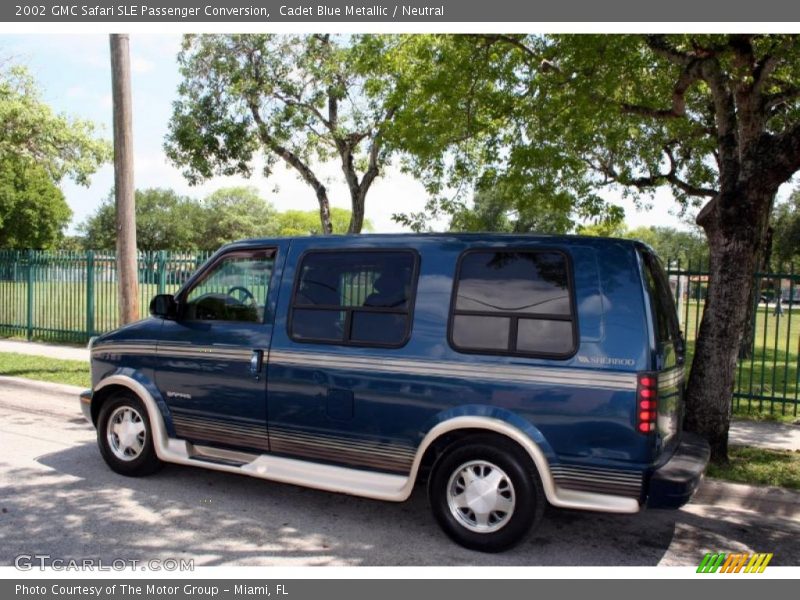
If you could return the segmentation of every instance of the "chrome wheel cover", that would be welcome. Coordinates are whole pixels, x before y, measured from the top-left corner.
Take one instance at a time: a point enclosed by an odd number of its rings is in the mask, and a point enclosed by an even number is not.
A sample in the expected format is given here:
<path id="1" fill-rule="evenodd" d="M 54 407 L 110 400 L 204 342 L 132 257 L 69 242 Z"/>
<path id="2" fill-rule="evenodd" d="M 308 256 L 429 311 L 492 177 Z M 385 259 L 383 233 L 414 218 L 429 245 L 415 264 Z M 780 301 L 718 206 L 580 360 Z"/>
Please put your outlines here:
<path id="1" fill-rule="evenodd" d="M 447 486 L 447 502 L 452 515 L 460 525 L 471 531 L 482 533 L 491 533 L 499 530 L 507 524 L 513 516 L 516 500 L 513 484 L 507 474 L 495 464 L 484 460 L 475 460 L 463 464 L 453 471 Z"/>
<path id="2" fill-rule="evenodd" d="M 116 458 L 127 462 L 134 460 L 140 456 L 144 448 L 146 440 L 146 430 L 144 421 L 141 414 L 134 408 L 129 406 L 120 406 L 114 410 L 107 422 L 106 435 L 109 447 Z"/>

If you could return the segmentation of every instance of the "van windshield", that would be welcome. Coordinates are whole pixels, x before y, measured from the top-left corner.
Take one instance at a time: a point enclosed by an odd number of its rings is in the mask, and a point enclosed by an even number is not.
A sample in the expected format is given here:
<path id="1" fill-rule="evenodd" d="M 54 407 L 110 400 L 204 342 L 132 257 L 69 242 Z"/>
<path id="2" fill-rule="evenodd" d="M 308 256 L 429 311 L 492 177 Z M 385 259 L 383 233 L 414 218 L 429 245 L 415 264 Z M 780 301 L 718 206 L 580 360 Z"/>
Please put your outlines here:
<path id="1" fill-rule="evenodd" d="M 652 308 L 654 312 L 653 319 L 658 343 L 680 343 L 680 328 L 677 317 L 677 313 L 670 284 L 660 261 L 652 252 L 642 251 L 645 275 Z"/>

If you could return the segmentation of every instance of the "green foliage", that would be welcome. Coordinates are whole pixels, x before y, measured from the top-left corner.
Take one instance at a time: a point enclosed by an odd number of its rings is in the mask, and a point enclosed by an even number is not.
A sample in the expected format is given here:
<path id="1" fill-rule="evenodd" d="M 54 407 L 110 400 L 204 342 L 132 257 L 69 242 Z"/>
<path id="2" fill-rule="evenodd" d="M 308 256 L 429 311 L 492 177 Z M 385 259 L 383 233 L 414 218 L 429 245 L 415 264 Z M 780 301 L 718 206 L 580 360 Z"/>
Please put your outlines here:
<path id="1" fill-rule="evenodd" d="M 694 267 L 708 264 L 708 246 L 704 236 L 696 230 L 686 231 L 679 230 L 671 227 L 655 226 L 646 227 L 642 226 L 635 229 L 624 231 L 622 237 L 640 240 L 652 247 L 663 260 L 680 261 L 681 266 L 685 268 L 691 262 Z"/>
<path id="2" fill-rule="evenodd" d="M 585 224 L 577 226 L 576 233 L 580 235 L 599 237 L 625 237 L 628 230 L 624 222 L 599 222 L 597 223 Z"/>
<path id="3" fill-rule="evenodd" d="M 9 154 L 0 158 L 0 248 L 9 249 L 50 249 L 56 247 L 63 236 L 63 230 L 68 224 L 72 214 L 61 191 L 53 182 L 48 172 L 41 166 L 28 159 L 18 155 Z"/>
<path id="4" fill-rule="evenodd" d="M 198 249 L 198 233 L 202 211 L 197 201 L 183 197 L 168 189 L 151 188 L 135 191 L 137 243 L 139 250 L 148 251 L 174 249 Z M 94 213 L 79 226 L 85 247 L 89 249 L 114 249 L 116 245 L 116 213 L 113 189 Z"/>
<path id="5" fill-rule="evenodd" d="M 0 161 L 12 158 L 34 162 L 45 171 L 52 181 L 58 182 L 67 175 L 80 184 L 88 184 L 90 175 L 94 173 L 100 165 L 111 158 L 111 148 L 109 142 L 97 138 L 95 127 L 91 122 L 55 114 L 42 100 L 38 89 L 33 79 L 23 67 L 14 67 L 0 71 Z"/>
<path id="6" fill-rule="evenodd" d="M 447 211 L 452 214 L 450 230 L 455 231 L 482 232 L 480 231 L 525 233 L 532 232 L 556 234 L 565 233 L 572 228 L 573 223 L 570 217 L 571 206 L 558 203 L 563 198 L 538 198 L 532 193 L 521 196 L 509 193 L 503 183 L 492 186 L 482 186 L 476 191 L 470 206 L 462 204 Z"/>
<path id="7" fill-rule="evenodd" d="M 55 247 L 63 237 L 63 231 L 71 217 L 71 212 L 61 192 L 56 185 L 63 177 L 69 176 L 81 184 L 88 184 L 89 176 L 111 156 L 110 145 L 105 141 L 96 139 L 93 123 L 54 114 L 42 101 L 36 83 L 23 67 L 0 69 L 0 182 L 0 247 L 16 249 L 46 249 Z"/>
<path id="8" fill-rule="evenodd" d="M 507 193 L 508 211 L 518 211 L 517 198 L 554 199 L 577 220 L 607 219 L 608 204 L 598 194 L 606 189 L 640 202 L 651 198 L 657 187 L 668 187 L 681 205 L 689 209 L 714 196 L 720 185 L 718 164 L 720 139 L 716 130 L 714 96 L 699 67 L 712 68 L 702 58 L 711 57 L 731 87 L 748 85 L 751 64 L 743 67 L 740 50 L 751 48 L 753 64 L 770 59 L 760 84 L 770 108 L 764 128 L 769 135 L 786 135 L 800 120 L 797 95 L 800 40 L 790 35 L 741 36 L 549 35 L 427 35 L 406 39 L 384 38 L 389 56 L 385 69 L 393 69 L 400 82 L 395 89 L 403 98 L 391 135 L 393 143 L 409 152 L 405 167 L 422 178 L 437 199 L 427 208 L 430 216 L 460 205 L 451 198 L 468 194 L 489 173 L 509 190 L 530 190 L 528 194 Z M 419 221 L 420 215 L 397 215 L 400 222 Z M 739 113 L 745 124 L 750 116 Z"/>
<path id="9" fill-rule="evenodd" d="M 250 175 L 259 156 L 264 160 L 264 176 L 270 175 L 277 161 L 283 161 L 312 187 L 321 206 L 328 208 L 327 190 L 312 168 L 313 163 L 336 159 L 340 161 L 354 209 L 350 230 L 360 232 L 364 199 L 370 186 L 388 160 L 388 153 L 381 139 L 394 111 L 383 102 L 385 91 L 378 76 L 367 78 L 361 75 L 369 56 L 349 38 L 324 35 L 299 35 L 243 34 L 239 35 L 186 35 L 178 61 L 182 77 L 165 147 L 170 160 L 183 167 L 189 182 L 196 183 L 216 175 Z M 322 231 L 329 231 L 330 224 L 322 221 Z"/>
<path id="10" fill-rule="evenodd" d="M 775 270 L 787 270 L 792 264 L 796 266 L 800 265 L 800 189 L 793 192 L 787 201 L 776 206 L 772 216 L 772 227 L 773 231 L 772 246 L 772 265 Z"/>
<path id="11" fill-rule="evenodd" d="M 240 239 L 285 236 L 319 235 L 321 231 L 318 211 L 291 210 L 279 212 L 252 187 L 230 187 L 217 190 L 201 200 L 181 196 L 171 190 L 154 188 L 136 191 L 137 246 L 140 251 L 169 250 L 190 250 L 213 251 L 226 244 Z M 114 196 L 112 191 L 93 214 L 79 226 L 81 246 L 87 249 L 115 249 L 116 236 Z M 347 233 L 351 218 L 351 211 L 334 207 L 330 212 L 334 233 Z M 364 224 L 365 231 L 372 231 L 372 225 L 367 219 Z"/>
<path id="12" fill-rule="evenodd" d="M 201 203 L 201 215 L 196 239 L 197 247 L 203 250 L 214 250 L 226 243 L 240 239 L 274 236 L 277 232 L 275 225 L 276 212 L 273 206 L 259 195 L 257 189 L 250 187 L 221 188 L 207 197 Z"/>
<path id="13" fill-rule="evenodd" d="M 276 235 L 284 237 L 294 236 L 317 235 L 322 234 L 318 211 L 287 210 L 276 215 Z M 333 233 L 347 233 L 352 212 L 342 208 L 334 207 L 331 211 L 331 220 L 333 228 Z M 365 220 L 363 230 L 372 231 L 373 227 L 369 220 Z"/>

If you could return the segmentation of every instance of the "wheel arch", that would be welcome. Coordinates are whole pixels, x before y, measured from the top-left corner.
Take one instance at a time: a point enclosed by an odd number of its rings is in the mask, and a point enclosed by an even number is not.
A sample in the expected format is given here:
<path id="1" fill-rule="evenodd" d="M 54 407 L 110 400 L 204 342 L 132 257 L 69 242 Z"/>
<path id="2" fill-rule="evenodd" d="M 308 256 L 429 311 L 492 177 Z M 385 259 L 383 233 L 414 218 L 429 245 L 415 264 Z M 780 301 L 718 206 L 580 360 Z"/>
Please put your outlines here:
<path id="1" fill-rule="evenodd" d="M 449 449 L 471 437 L 482 435 L 495 436 L 517 447 L 529 458 L 541 481 L 547 500 L 552 503 L 557 502 L 557 496 L 547 454 L 552 451 L 546 443 L 539 442 L 514 424 L 496 417 L 476 415 L 471 416 L 461 415 L 441 421 L 428 432 L 419 447 L 409 479 L 413 486 L 421 477 L 426 478 L 435 461 Z"/>
<path id="2" fill-rule="evenodd" d="M 164 450 L 167 446 L 169 436 L 166 425 L 164 415 L 157 399 L 144 383 L 127 374 L 117 373 L 103 379 L 94 387 L 92 399 L 91 412 L 94 424 L 99 415 L 102 405 L 117 392 L 124 391 L 131 392 L 139 398 L 145 407 L 152 432 L 154 446 L 157 456 L 163 460 L 165 459 Z"/>

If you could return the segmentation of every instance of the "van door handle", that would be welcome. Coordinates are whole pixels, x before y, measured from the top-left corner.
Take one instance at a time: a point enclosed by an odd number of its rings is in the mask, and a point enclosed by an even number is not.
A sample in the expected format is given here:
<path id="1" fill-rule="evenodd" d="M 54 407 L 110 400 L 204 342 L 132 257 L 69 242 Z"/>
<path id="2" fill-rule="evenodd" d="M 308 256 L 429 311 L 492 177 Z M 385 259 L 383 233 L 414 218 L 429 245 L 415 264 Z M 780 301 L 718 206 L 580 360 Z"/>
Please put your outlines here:
<path id="1" fill-rule="evenodd" d="M 254 378 L 257 382 L 260 378 L 261 371 L 263 364 L 263 350 L 253 350 L 250 361 L 250 365 L 249 369 L 250 373 Z"/>

